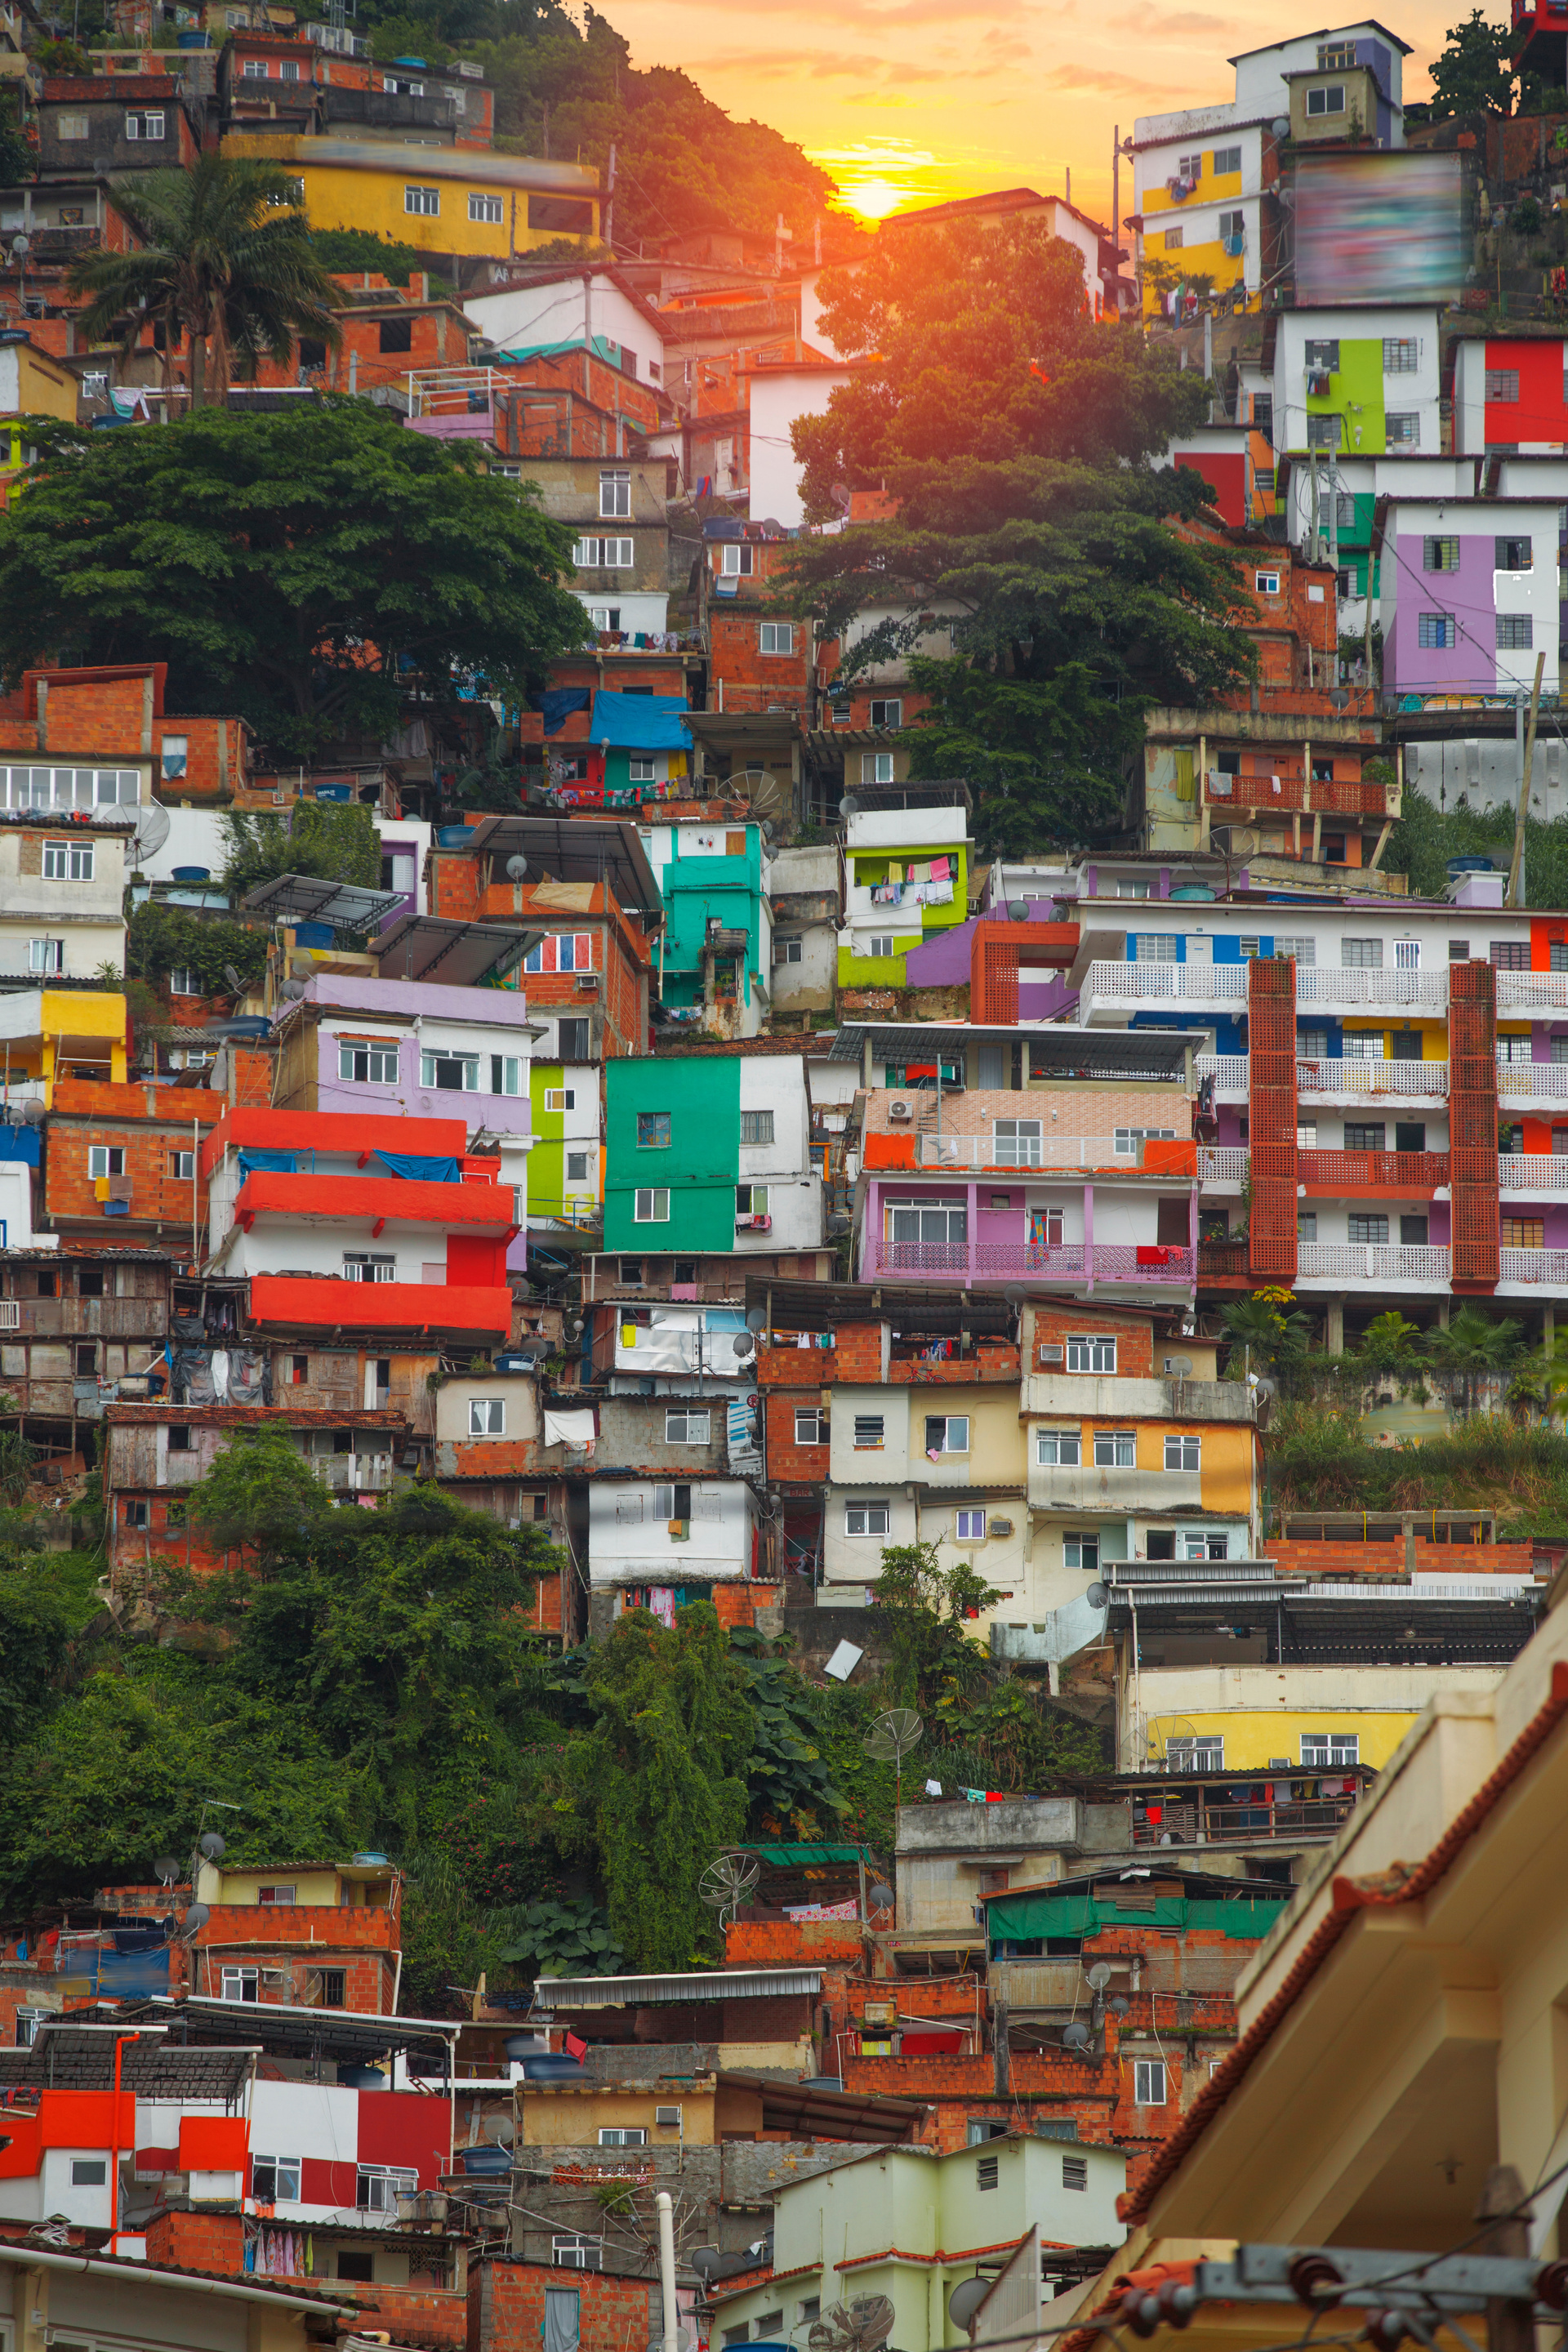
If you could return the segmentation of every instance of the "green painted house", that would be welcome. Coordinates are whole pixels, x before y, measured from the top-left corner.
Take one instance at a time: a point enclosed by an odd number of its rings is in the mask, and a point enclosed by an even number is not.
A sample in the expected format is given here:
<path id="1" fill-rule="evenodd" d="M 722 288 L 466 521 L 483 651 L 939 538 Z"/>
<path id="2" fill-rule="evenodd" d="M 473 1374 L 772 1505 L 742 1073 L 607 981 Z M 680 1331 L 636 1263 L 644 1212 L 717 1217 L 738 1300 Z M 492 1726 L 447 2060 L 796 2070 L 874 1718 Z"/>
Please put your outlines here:
<path id="1" fill-rule="evenodd" d="M 663 898 L 667 924 L 662 945 L 661 998 L 666 1009 L 691 1014 L 693 1027 L 705 1011 L 720 1009 L 727 1034 L 742 1038 L 759 1034 L 766 1009 L 772 950 L 771 912 L 764 887 L 764 845 L 760 823 L 729 824 L 694 821 L 646 826 L 643 836 Z"/>
<path id="2" fill-rule="evenodd" d="M 804 1056 L 793 1055 L 751 1057 L 698 1049 L 611 1060 L 606 1064 L 605 1248 L 608 1253 L 694 1256 L 818 1246 L 823 1234 L 822 1182 L 810 1151 L 809 1102 Z"/>

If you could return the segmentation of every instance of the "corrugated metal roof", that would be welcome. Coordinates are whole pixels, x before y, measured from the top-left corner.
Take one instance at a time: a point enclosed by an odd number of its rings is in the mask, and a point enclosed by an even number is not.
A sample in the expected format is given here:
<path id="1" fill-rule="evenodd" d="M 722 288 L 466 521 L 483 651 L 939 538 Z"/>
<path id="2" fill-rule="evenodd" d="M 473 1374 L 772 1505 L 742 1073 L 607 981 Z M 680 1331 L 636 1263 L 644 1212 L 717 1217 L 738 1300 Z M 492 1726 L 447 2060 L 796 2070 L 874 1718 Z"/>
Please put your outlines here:
<path id="1" fill-rule="evenodd" d="M 534 1987 L 536 2002 L 551 2009 L 676 2004 L 692 2001 L 814 1994 L 823 1988 L 820 1969 L 796 1968 L 773 1970 L 721 1970 L 664 1975 L 536 1979 Z"/>

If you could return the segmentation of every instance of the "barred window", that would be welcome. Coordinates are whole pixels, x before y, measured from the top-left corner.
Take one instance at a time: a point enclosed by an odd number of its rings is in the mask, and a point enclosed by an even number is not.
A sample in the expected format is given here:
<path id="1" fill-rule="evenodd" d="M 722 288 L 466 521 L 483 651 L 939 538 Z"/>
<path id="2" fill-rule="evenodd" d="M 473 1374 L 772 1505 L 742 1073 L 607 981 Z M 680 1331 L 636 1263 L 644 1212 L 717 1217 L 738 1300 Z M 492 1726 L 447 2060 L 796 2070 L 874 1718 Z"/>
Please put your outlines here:
<path id="1" fill-rule="evenodd" d="M 1532 646 L 1532 616 L 1529 614 L 1496 614 L 1496 646 L 1498 650 L 1530 650 Z"/>
<path id="2" fill-rule="evenodd" d="M 1383 344 L 1383 373 L 1388 374 L 1417 372 L 1420 355 L 1420 342 L 1415 339 L 1384 338 Z"/>
<path id="3" fill-rule="evenodd" d="M 1485 399 L 1489 402 L 1517 404 L 1521 397 L 1521 377 L 1518 370 L 1489 369 L 1485 373 Z"/>
<path id="4" fill-rule="evenodd" d="M 1423 649 L 1451 649 L 1457 646 L 1458 638 L 1457 620 L 1454 614 L 1436 613 L 1423 613 L 1418 615 L 1418 646 Z"/>
<path id="5" fill-rule="evenodd" d="M 1427 572 L 1457 572 L 1459 567 L 1459 541 L 1458 537 L 1428 535 L 1423 538 L 1423 570 Z"/>

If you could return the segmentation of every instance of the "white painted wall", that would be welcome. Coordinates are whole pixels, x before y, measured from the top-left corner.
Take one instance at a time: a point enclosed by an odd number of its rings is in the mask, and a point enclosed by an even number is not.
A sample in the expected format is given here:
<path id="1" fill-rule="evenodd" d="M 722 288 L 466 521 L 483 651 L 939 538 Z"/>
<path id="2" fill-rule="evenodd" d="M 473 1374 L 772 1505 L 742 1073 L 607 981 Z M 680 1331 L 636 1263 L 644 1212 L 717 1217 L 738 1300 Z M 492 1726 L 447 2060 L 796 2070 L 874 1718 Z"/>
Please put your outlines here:
<path id="1" fill-rule="evenodd" d="M 809 1156 L 810 1109 L 804 1059 L 797 1055 L 763 1056 L 742 1056 L 740 1067 L 740 1100 L 742 1111 L 771 1109 L 773 1115 L 773 1142 L 740 1145 L 739 1181 L 768 1185 L 771 1231 L 736 1231 L 734 1244 L 736 1255 L 820 1246 L 823 1237 L 823 1182 Z"/>
<path id="2" fill-rule="evenodd" d="M 790 429 L 796 418 L 825 414 L 834 390 L 850 381 L 847 369 L 801 368 L 760 370 L 750 379 L 750 519 L 757 521 L 774 520 L 786 529 L 798 529 L 805 520 L 801 490 L 801 468 L 794 451 Z M 804 341 L 815 340 L 802 330 Z"/>
<path id="3" fill-rule="evenodd" d="M 640 1583 L 669 1584 L 742 1580 L 750 1576 L 757 1507 L 750 1488 L 741 1480 L 692 1478 L 692 1507 L 689 1540 L 672 1539 L 667 1520 L 654 1517 L 655 1482 L 591 1481 L 589 1493 L 589 1559 L 591 1585 L 597 1587 Z"/>
<path id="4" fill-rule="evenodd" d="M 603 273 L 595 273 L 586 289 L 582 275 L 574 274 L 489 295 L 465 297 L 464 310 L 488 341 L 503 350 L 553 345 L 578 345 L 605 338 L 636 353 L 637 381 L 661 383 L 665 351 L 661 333 L 647 314 Z"/>

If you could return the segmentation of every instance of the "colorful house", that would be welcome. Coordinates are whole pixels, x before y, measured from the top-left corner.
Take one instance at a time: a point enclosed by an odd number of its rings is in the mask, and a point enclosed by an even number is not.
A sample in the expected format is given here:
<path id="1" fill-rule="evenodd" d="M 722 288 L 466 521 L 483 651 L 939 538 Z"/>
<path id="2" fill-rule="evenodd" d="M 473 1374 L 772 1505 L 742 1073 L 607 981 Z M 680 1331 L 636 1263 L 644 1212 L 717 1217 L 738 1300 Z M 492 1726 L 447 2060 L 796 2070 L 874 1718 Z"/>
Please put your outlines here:
<path id="1" fill-rule="evenodd" d="M 742 1038 L 758 1034 L 767 1008 L 773 952 L 773 914 L 766 888 L 766 862 L 762 824 L 746 823 L 683 822 L 646 827 L 645 840 L 666 907 L 667 929 L 662 957 L 661 994 L 665 1010 L 682 1019 Z"/>
<path id="2" fill-rule="evenodd" d="M 968 913 L 970 843 L 966 805 L 957 804 L 943 786 L 891 788 L 885 803 L 866 793 L 847 816 L 846 842 L 847 919 L 839 932 L 838 986 L 901 988 L 907 984 L 906 957 L 927 939 L 966 919 Z M 919 802 L 940 793 L 947 804 L 923 807 Z"/>
<path id="3" fill-rule="evenodd" d="M 809 1097 L 803 1055 L 752 1056 L 675 1048 L 656 1055 L 607 1062 L 605 1248 L 610 1252 L 771 1254 L 780 1249 L 816 1247 L 822 1240 L 823 1181 L 810 1150 Z"/>

